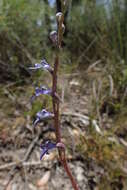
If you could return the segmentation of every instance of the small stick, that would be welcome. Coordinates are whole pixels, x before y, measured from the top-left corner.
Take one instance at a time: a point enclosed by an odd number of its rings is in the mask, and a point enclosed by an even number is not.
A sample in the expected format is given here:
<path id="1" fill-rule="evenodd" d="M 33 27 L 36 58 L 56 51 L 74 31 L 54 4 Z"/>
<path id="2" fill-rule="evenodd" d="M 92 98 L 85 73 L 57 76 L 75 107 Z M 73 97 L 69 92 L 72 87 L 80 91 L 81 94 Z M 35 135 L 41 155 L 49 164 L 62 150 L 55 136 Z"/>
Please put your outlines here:
<path id="1" fill-rule="evenodd" d="M 7 178 L 9 178 L 3 190 L 6 190 L 9 184 L 12 180 L 13 179 L 16 172 L 16 170 L 15 170 L 18 165 L 24 166 L 25 161 L 28 159 L 31 152 L 34 146 L 38 140 L 39 139 L 39 135 L 31 142 L 30 146 L 29 146 L 27 151 L 23 159 L 18 161 L 19 162 L 11 162 L 11 163 L 0 166 L 0 170 L 8 169 L 8 168 L 12 167 L 11 171 L 9 173 L 9 177 Z"/>

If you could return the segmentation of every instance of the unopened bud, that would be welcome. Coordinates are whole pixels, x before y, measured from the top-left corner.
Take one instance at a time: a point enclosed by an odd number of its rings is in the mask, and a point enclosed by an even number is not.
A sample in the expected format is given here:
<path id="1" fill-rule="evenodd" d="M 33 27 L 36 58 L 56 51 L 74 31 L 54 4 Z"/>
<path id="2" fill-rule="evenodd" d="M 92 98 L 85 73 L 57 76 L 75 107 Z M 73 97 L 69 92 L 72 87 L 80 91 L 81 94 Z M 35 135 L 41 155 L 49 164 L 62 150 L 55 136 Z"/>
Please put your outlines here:
<path id="1" fill-rule="evenodd" d="M 58 12 L 56 15 L 56 18 L 59 23 L 63 18 L 63 13 L 62 12 Z"/>
<path id="2" fill-rule="evenodd" d="M 51 33 L 50 31 L 50 38 L 54 44 L 57 44 L 57 32 L 56 31 L 52 31 Z"/>

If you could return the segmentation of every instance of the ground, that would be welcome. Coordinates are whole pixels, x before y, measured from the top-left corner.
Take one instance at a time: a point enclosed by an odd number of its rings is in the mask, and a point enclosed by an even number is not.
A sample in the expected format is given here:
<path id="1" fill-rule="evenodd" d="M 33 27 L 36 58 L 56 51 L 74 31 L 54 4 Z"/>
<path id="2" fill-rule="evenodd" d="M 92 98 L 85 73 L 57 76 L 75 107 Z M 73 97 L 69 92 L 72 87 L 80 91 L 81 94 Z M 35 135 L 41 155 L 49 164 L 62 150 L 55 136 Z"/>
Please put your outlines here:
<path id="1" fill-rule="evenodd" d="M 76 179 L 81 190 L 99 190 L 103 189 L 110 190 L 118 189 L 119 190 L 126 189 L 127 179 L 126 181 L 127 169 L 127 165 L 125 151 L 126 153 L 126 141 L 123 141 L 122 145 L 117 137 L 112 135 L 110 131 L 109 135 L 103 130 L 112 127 L 112 118 L 108 119 L 102 118 L 104 128 L 100 128 L 96 119 L 93 119 L 91 113 L 91 89 L 88 82 L 83 79 L 81 81 L 80 73 L 73 73 L 72 75 L 68 75 L 61 79 L 62 98 L 63 102 L 61 106 L 61 127 L 62 139 L 67 148 L 66 152 L 69 165 Z M 10 84 L 1 85 L 0 118 L 1 121 L 0 126 L 0 190 L 23 190 L 27 189 L 32 190 L 71 190 L 72 188 L 71 184 L 58 159 L 58 155 L 56 151 L 54 151 L 47 155 L 40 162 L 40 145 L 44 140 L 49 139 L 55 141 L 55 137 L 53 129 L 52 122 L 47 122 L 41 123 L 35 130 L 32 125 L 32 117 L 34 113 L 27 110 L 33 109 L 29 101 L 29 97 L 31 89 L 32 88 L 30 84 L 21 87 L 15 86 L 15 82 Z M 117 177 L 113 176 L 111 182 L 109 178 L 111 177 L 108 172 L 109 161 L 116 164 L 119 162 L 119 156 L 116 151 L 117 145 L 121 153 L 120 157 L 123 164 L 119 163 L 121 169 Z M 111 154 L 107 153 L 110 149 L 111 146 L 114 153 Z M 95 125 L 90 125 L 93 120 L 95 121 Z M 97 143 L 103 140 L 102 146 Z M 110 185 L 105 186 L 106 182 L 110 184 Z M 115 156 L 117 157 L 113 160 L 111 158 Z M 116 175 L 115 167 L 113 166 L 114 171 Z M 35 108 L 34 112 L 39 108 Z M 103 160 L 106 156 L 107 160 Z M 104 181 L 103 186 L 101 183 Z M 65 83 L 62 83 L 63 79 Z M 26 88 L 28 91 L 26 94 Z M 102 178 L 108 178 L 105 180 Z"/>

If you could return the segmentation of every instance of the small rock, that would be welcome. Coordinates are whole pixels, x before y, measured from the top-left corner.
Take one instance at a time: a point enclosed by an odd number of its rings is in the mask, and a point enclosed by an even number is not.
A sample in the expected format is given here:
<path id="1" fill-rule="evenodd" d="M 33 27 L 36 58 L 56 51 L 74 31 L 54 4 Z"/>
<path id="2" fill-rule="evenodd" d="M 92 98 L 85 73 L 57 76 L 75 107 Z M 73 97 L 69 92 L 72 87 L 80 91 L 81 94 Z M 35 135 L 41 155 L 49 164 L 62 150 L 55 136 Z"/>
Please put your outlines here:
<path id="1" fill-rule="evenodd" d="M 82 167 L 78 166 L 76 169 L 77 176 L 77 180 L 80 182 L 81 181 L 83 181 L 84 177 L 83 173 L 84 171 Z"/>
<path id="2" fill-rule="evenodd" d="M 11 190 L 17 190 L 18 189 L 18 185 L 15 183 L 13 185 L 12 183 L 12 187 Z"/>

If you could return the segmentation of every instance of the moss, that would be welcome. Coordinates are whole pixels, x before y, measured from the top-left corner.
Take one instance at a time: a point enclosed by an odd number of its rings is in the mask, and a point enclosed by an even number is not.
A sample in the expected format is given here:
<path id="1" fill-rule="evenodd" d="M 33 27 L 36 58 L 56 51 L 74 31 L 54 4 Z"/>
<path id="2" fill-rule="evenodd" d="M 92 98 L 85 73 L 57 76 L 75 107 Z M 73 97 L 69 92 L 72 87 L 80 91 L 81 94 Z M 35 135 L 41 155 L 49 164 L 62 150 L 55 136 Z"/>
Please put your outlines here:
<path id="1" fill-rule="evenodd" d="M 108 134 L 101 136 L 93 132 L 91 132 L 93 133 L 86 137 L 85 136 L 81 136 L 80 138 L 80 142 L 77 146 L 77 151 L 79 151 L 82 156 L 86 159 L 95 161 L 95 163 L 103 168 L 105 172 L 104 173 L 102 177 L 101 176 L 100 181 L 98 184 L 99 190 L 104 189 L 106 184 L 106 190 L 116 188 L 119 184 L 120 186 L 121 182 L 120 179 L 125 177 L 125 174 L 122 169 L 124 160 L 126 159 L 126 149 L 121 145 L 108 140 Z"/>
<path id="2" fill-rule="evenodd" d="M 112 129 L 112 133 L 116 134 L 117 136 L 124 139 L 125 140 L 127 140 L 127 120 L 125 112 L 124 114 L 122 113 L 123 114 L 119 114 L 116 118 L 114 122 L 114 127 Z"/>

